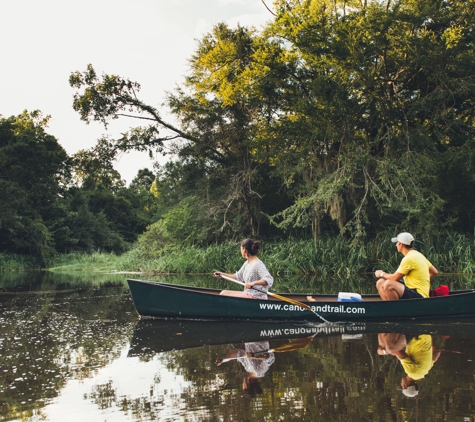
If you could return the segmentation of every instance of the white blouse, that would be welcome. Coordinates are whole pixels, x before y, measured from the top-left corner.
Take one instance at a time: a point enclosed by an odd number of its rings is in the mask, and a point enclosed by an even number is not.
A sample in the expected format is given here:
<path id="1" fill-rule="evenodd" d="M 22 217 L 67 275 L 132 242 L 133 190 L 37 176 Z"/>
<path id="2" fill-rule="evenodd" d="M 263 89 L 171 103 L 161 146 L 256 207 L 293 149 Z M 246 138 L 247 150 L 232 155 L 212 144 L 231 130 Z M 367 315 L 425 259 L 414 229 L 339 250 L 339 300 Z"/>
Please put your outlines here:
<path id="1" fill-rule="evenodd" d="M 265 280 L 267 284 L 266 286 L 259 285 L 255 285 L 256 289 L 253 288 L 249 289 L 244 289 L 244 292 L 252 296 L 257 299 L 267 299 L 267 293 L 268 289 L 272 286 L 274 280 L 273 278 L 262 261 L 258 259 L 249 263 L 245 261 L 242 267 L 235 274 L 237 280 L 245 283 L 249 283 L 260 280 Z M 257 289 L 262 291 L 255 290 Z"/>

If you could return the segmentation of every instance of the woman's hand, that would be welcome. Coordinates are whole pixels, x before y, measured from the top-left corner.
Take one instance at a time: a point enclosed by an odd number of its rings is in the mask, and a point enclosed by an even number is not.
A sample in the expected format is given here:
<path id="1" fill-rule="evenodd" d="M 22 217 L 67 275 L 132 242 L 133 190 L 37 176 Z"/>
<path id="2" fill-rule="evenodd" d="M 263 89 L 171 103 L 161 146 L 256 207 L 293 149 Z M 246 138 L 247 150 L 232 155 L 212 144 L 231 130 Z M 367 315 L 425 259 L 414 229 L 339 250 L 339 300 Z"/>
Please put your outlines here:
<path id="1" fill-rule="evenodd" d="M 221 273 L 219 272 L 214 272 L 214 276 L 217 278 L 221 278 Z"/>

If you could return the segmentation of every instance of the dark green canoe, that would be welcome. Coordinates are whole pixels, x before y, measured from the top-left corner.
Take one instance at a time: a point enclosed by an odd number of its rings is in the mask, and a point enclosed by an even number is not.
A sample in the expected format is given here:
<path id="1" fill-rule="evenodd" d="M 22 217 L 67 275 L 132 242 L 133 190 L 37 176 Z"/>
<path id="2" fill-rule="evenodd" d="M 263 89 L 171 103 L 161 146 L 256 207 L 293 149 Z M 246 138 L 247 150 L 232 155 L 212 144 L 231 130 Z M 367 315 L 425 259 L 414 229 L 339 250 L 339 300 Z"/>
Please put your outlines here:
<path id="1" fill-rule="evenodd" d="M 289 294 L 282 295 L 312 307 L 313 312 L 292 304 L 271 297 L 267 300 L 237 298 L 219 295 L 220 290 L 183 286 L 139 280 L 127 279 L 136 310 L 142 317 L 215 320 L 246 320 L 339 322 L 340 321 L 385 321 L 415 318 L 446 318 L 475 316 L 475 290 L 452 291 L 448 296 L 439 296 L 428 298 L 391 301 L 382 301 L 378 295 L 362 295 L 362 302 L 338 302 L 338 295 L 312 295 L 313 301 L 307 301 L 307 295 Z"/>

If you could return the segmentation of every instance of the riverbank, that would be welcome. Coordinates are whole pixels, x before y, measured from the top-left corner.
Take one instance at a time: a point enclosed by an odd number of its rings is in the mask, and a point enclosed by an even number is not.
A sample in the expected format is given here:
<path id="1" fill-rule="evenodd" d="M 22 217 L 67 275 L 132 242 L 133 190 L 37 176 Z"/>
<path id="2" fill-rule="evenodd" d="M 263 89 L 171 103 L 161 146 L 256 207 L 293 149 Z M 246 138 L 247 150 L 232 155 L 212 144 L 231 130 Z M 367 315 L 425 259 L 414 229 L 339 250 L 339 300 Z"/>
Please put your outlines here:
<path id="1" fill-rule="evenodd" d="M 401 258 L 388 236 L 380 236 L 369 242 L 353 245 L 342 237 L 319 239 L 316 245 L 310 240 L 289 240 L 278 242 L 264 242 L 261 258 L 272 273 L 286 275 L 313 275 L 350 277 L 380 269 L 392 272 L 397 268 Z M 243 262 L 239 252 L 239 243 L 234 242 L 200 247 L 190 247 L 177 249 L 154 251 L 136 247 L 121 255 L 97 252 L 89 254 L 83 253 L 73 253 L 52 257 L 45 267 L 51 270 L 86 270 L 154 274 L 204 274 L 219 270 L 229 272 L 240 268 Z M 475 250 L 473 237 L 456 234 L 445 233 L 424 242 L 419 241 L 416 248 L 426 255 L 442 274 L 475 274 Z M 4 254 L 0 255 L 0 270 L 6 271 L 41 268 L 39 264 L 32 257 Z"/>

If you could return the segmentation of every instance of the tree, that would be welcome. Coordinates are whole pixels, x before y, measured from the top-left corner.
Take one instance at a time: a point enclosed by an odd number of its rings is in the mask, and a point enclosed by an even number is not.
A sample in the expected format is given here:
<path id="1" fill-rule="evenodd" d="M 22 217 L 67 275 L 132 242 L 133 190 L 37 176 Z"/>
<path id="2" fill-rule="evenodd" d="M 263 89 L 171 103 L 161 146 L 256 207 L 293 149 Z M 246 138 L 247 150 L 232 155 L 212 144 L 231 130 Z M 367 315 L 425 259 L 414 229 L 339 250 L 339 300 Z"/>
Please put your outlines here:
<path id="1" fill-rule="evenodd" d="M 119 253 L 124 251 L 151 222 L 155 202 L 152 194 L 127 188 L 110 162 L 87 151 L 80 151 L 73 158 L 69 157 L 54 137 L 46 132 L 49 116 L 43 117 L 39 111 L 25 112 L 20 115 L 0 119 L 0 250 L 13 253 L 34 255 L 43 265 L 57 252 L 105 250 Z M 73 183 L 73 172 L 77 182 Z"/>
<path id="2" fill-rule="evenodd" d="M 294 204 L 275 216 L 281 227 L 311 224 L 316 235 L 323 216 L 328 215 L 337 222 L 340 232 L 349 228 L 355 237 L 396 224 L 421 231 L 444 223 L 444 206 L 449 198 L 438 187 L 438 179 L 447 152 L 466 149 L 474 134 L 472 101 L 474 89 L 472 68 L 473 58 L 473 2 L 436 3 L 428 1 L 376 2 L 355 3 L 341 2 L 315 1 L 296 2 L 278 1 L 276 21 L 266 29 L 267 39 L 279 41 L 282 53 L 291 56 L 289 76 L 278 85 L 282 90 L 300 92 L 290 109 L 283 111 L 275 123 L 276 144 L 281 148 L 275 159 L 288 185 L 293 186 L 296 197 Z"/>
<path id="3" fill-rule="evenodd" d="M 168 104 L 180 123 L 180 129 L 162 120 L 157 110 L 137 99 L 138 84 L 116 76 L 104 75 L 99 79 L 91 65 L 84 73 L 75 72 L 69 81 L 77 90 L 74 105 L 86 121 L 93 119 L 104 122 L 127 114 L 150 121 L 150 126 L 133 130 L 119 139 L 100 142 L 95 152 L 113 157 L 116 152 L 132 148 L 163 152 L 168 148 L 178 157 L 178 162 L 170 166 L 165 173 L 181 173 L 177 183 L 162 173 L 161 195 L 171 186 L 167 193 L 170 207 L 177 206 L 186 198 L 194 198 L 220 225 L 221 233 L 228 238 L 245 235 L 280 234 L 267 224 L 266 214 L 278 229 L 311 231 L 315 240 L 321 232 L 347 235 L 356 241 L 395 226 L 424 234 L 445 226 L 472 233 L 474 225 L 465 210 L 474 208 L 473 141 L 475 133 L 473 99 L 475 90 L 473 42 L 475 9 L 473 1 L 434 2 L 427 0 L 376 1 L 276 0 L 275 19 L 260 33 L 252 29 L 219 24 L 199 42 L 196 52 L 190 60 L 190 72 L 183 87 L 168 96 Z"/>
<path id="4" fill-rule="evenodd" d="M 21 115 L 0 119 L 0 249 L 10 252 L 35 255 L 43 261 L 54 252 L 56 231 L 61 229 L 57 226 L 58 218 L 64 212 L 59 203 L 60 196 L 64 191 L 68 177 L 69 166 L 67 154 L 54 137 L 45 132 L 49 117 L 43 117 L 39 111 L 30 112 L 24 111 Z"/>
<path id="5" fill-rule="evenodd" d="M 258 235 L 263 214 L 261 209 L 262 195 L 259 183 L 267 176 L 261 177 L 266 171 L 267 161 L 265 148 L 257 136 L 260 120 L 269 118 L 270 108 L 263 117 L 261 113 L 269 104 L 262 105 L 256 95 L 241 96 L 243 81 L 250 69 L 253 51 L 254 31 L 239 27 L 235 31 L 220 23 L 211 33 L 203 39 L 191 61 L 191 73 L 185 84 L 186 89 L 180 89 L 168 99 L 171 109 L 180 120 L 182 130 L 162 121 L 157 110 L 143 103 L 137 98 L 138 84 L 117 76 L 103 75 L 100 80 L 90 64 L 84 73 L 74 72 L 70 79 L 71 86 L 78 89 L 75 95 L 74 106 L 84 120 L 98 120 L 106 124 L 111 119 L 126 115 L 125 110 L 137 113 L 135 117 L 152 121 L 148 128 L 138 128 L 118 139 L 110 141 L 100 140 L 93 153 L 99 156 L 113 157 L 116 152 L 134 149 L 163 152 L 167 141 L 180 140 L 169 145 L 170 151 L 176 153 L 187 169 L 201 172 L 201 193 L 216 190 L 223 195 L 213 198 L 208 195 L 203 202 L 209 202 L 208 211 L 222 221 L 221 230 L 231 237 L 247 234 Z M 159 129 L 173 131 L 171 136 L 159 136 Z"/>
<path id="6" fill-rule="evenodd" d="M 189 164 L 196 163 L 203 170 L 203 175 L 215 190 L 217 185 L 222 195 L 214 200 L 210 208 L 222 222 L 221 230 L 227 230 L 230 236 L 243 236 L 247 233 L 257 237 L 260 233 L 264 212 L 269 212 L 271 208 L 266 207 L 267 196 L 276 194 L 277 188 L 269 182 L 268 173 L 269 164 L 267 138 L 260 136 L 265 122 L 270 119 L 273 112 L 271 101 L 263 102 L 260 93 L 248 88 L 252 81 L 251 76 L 254 70 L 254 56 L 259 40 L 254 30 L 238 27 L 234 30 L 223 24 L 218 24 L 211 33 L 204 37 L 190 61 L 191 71 L 185 82 L 185 89 L 180 89 L 173 95 L 169 95 L 169 103 L 172 110 L 179 119 L 186 131 L 191 134 L 193 139 L 200 139 L 199 143 L 189 141 L 180 147 L 179 156 Z"/>

